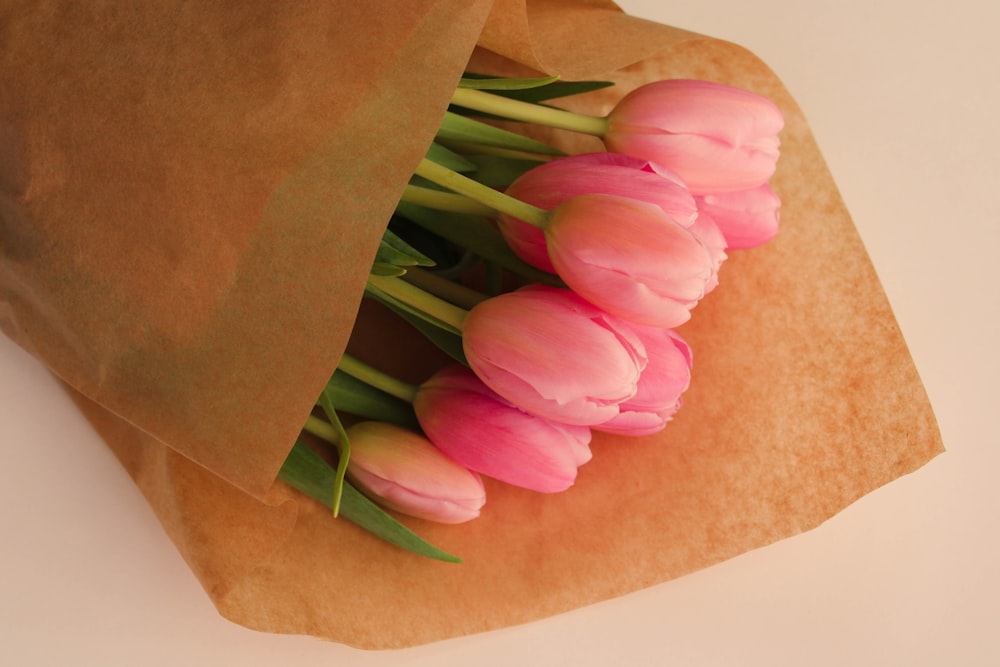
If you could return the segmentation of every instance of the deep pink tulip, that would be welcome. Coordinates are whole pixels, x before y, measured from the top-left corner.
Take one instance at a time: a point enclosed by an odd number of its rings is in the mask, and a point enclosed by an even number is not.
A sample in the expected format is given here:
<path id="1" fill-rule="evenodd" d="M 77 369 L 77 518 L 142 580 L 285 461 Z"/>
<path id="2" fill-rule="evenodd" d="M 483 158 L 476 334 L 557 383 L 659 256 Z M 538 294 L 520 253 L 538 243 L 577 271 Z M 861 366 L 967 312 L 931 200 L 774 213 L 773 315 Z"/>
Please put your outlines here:
<path id="1" fill-rule="evenodd" d="M 476 518 L 485 502 L 485 491 L 479 475 L 462 466 L 446 456 L 421 435 L 398 426 L 379 422 L 361 422 L 346 429 L 352 450 L 347 475 L 357 487 L 381 505 L 409 515 L 442 523 L 460 523 Z"/>
<path id="2" fill-rule="evenodd" d="M 699 210 L 709 215 L 716 223 L 730 248 L 739 249 L 751 248 L 767 242 L 778 233 L 781 200 L 767 184 L 757 188 L 732 192 L 706 195 L 697 198 Z"/>
<path id="3" fill-rule="evenodd" d="M 691 227 L 697 214 L 695 200 L 677 175 L 645 160 L 612 153 L 603 152 L 571 156 L 554 160 L 527 171 L 507 188 L 506 194 L 545 210 L 551 210 L 570 198 L 584 194 L 605 194 L 623 196 L 659 205 L 666 214 L 683 227 Z M 508 243 L 521 258 L 534 266 L 550 272 L 555 272 L 547 251 L 544 234 L 539 228 L 502 213 L 498 219 L 499 227 Z"/>
<path id="4" fill-rule="evenodd" d="M 689 231 L 671 219 L 656 205 L 615 195 L 589 194 L 569 199 L 553 210 L 545 233 L 549 255 L 559 277 L 573 290 L 585 299 L 616 316 L 637 323 L 669 327 L 680 325 L 690 319 L 690 311 L 705 294 L 706 287 L 712 276 L 712 260 L 702 242 Z"/>
<path id="5" fill-rule="evenodd" d="M 691 376 L 692 354 L 689 346 L 675 331 L 663 328 L 637 326 L 633 327 L 647 349 L 648 362 L 640 377 L 636 395 L 619 406 L 620 414 L 607 422 L 594 426 L 595 430 L 632 436 L 648 435 L 662 430 L 681 406 L 681 396 L 688 388 Z"/>
<path id="6" fill-rule="evenodd" d="M 566 289 L 535 285 L 488 299 L 471 309 L 463 325 L 463 348 L 470 367 L 493 391 L 525 411 L 561 423 L 587 426 L 606 421 L 618 414 L 618 404 L 634 396 L 640 374 L 646 363 L 645 351 L 640 341 L 627 325 Z"/>
<path id="7" fill-rule="evenodd" d="M 423 430 L 436 447 L 463 466 L 506 483 L 545 493 L 563 491 L 575 482 L 578 467 L 590 460 L 590 428 L 566 425 L 526 413 L 505 400 L 491 390 L 471 371 L 462 366 L 453 366 L 440 371 L 420 386 L 414 401 L 414 409 Z"/>
<path id="8" fill-rule="evenodd" d="M 624 97 L 609 114 L 605 143 L 609 150 L 650 160 L 678 173 L 695 195 L 754 188 L 766 183 L 774 171 L 779 154 L 779 133 L 783 126 L 782 114 L 775 104 L 763 97 L 748 91 L 707 81 L 689 80 L 665 80 L 641 86 Z"/>

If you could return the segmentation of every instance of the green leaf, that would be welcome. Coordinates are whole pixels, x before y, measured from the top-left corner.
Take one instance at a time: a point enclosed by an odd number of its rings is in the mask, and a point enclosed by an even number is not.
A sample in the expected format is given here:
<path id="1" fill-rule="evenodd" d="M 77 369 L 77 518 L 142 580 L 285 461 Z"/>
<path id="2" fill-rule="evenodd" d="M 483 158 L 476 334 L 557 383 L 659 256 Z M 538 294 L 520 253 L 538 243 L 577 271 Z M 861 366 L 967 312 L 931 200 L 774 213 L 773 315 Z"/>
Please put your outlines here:
<path id="1" fill-rule="evenodd" d="M 452 267 L 461 260 L 462 253 L 452 244 L 438 236 L 416 225 L 411 221 L 394 215 L 389 222 L 389 229 L 411 247 L 430 259 L 435 267 L 440 268 Z"/>
<path id="2" fill-rule="evenodd" d="M 545 86 L 525 89 L 495 90 L 495 94 L 522 101 L 536 103 L 548 100 L 578 95 L 613 86 L 614 82 L 606 81 L 559 81 Z"/>
<path id="3" fill-rule="evenodd" d="M 339 443 L 339 455 L 334 482 L 334 487 L 331 500 L 331 507 L 334 518 L 339 516 L 340 509 L 347 468 L 349 464 L 351 448 L 349 438 L 337 414 L 335 406 L 328 392 L 324 389 L 319 398 L 318 404 L 336 431 Z"/>
<path id="4" fill-rule="evenodd" d="M 413 247 L 390 229 L 385 229 L 376 255 L 375 262 L 399 267 L 412 266 L 434 266 L 435 262 L 431 259 Z"/>
<path id="5" fill-rule="evenodd" d="M 458 87 L 463 88 L 494 91 L 507 90 L 520 90 L 536 88 L 549 85 L 559 80 L 559 76 L 554 76 L 539 78 L 495 78 L 467 73 L 459 82 Z"/>
<path id="6" fill-rule="evenodd" d="M 361 417 L 391 423 L 410 428 L 420 428 L 411 405 L 380 390 L 338 369 L 331 377 L 323 392 L 329 395 L 331 401 L 341 411 Z"/>
<path id="7" fill-rule="evenodd" d="M 370 273 L 377 276 L 398 277 L 406 274 L 406 270 L 396 265 L 376 261 L 371 268 Z"/>
<path id="8" fill-rule="evenodd" d="M 479 217 L 432 210 L 401 201 L 397 206 L 397 213 L 430 231 L 456 244 L 464 247 L 488 261 L 493 262 L 533 282 L 538 282 L 551 285 L 565 286 L 557 276 L 533 267 L 522 260 L 512 251 L 498 230 L 487 219 Z"/>
<path id="9" fill-rule="evenodd" d="M 436 163 L 458 172 L 471 172 L 475 170 L 475 165 L 468 161 L 458 154 L 433 141 L 424 157 Z"/>
<path id="10" fill-rule="evenodd" d="M 476 120 L 459 115 L 453 112 L 447 112 L 437 134 L 438 138 L 445 140 L 473 143 L 510 149 L 524 152 L 560 156 L 566 155 L 562 151 L 546 144 L 519 134 L 498 128 Z"/>
<path id="11" fill-rule="evenodd" d="M 342 516 L 389 543 L 424 557 L 449 562 L 462 562 L 458 558 L 428 543 L 369 500 L 349 483 L 344 483 L 340 511 Z M 331 507 L 336 471 L 304 443 L 296 442 L 279 472 L 279 478 L 286 483 L 327 506 Z"/>

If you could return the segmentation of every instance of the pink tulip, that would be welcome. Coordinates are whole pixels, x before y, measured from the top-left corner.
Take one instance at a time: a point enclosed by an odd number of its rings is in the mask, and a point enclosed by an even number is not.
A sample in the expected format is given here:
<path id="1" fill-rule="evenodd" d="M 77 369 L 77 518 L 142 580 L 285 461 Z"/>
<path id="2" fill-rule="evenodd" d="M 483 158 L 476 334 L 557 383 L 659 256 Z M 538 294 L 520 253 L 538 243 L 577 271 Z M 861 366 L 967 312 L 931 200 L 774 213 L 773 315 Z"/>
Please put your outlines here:
<path id="1" fill-rule="evenodd" d="M 545 210 L 551 210 L 570 198 L 584 194 L 605 194 L 623 196 L 659 205 L 670 218 L 683 227 L 689 227 L 694 221 L 697 211 L 694 199 L 678 176 L 647 161 L 619 154 L 603 152 L 577 155 L 558 159 L 529 170 L 508 187 L 506 194 Z M 500 229 L 508 243 L 521 258 L 534 266 L 550 272 L 555 272 L 547 250 L 543 230 L 508 215 L 500 215 L 498 221 Z"/>
<path id="2" fill-rule="evenodd" d="M 607 422 L 594 426 L 595 430 L 632 436 L 648 435 L 662 430 L 681 406 L 681 396 L 688 388 L 691 376 L 692 354 L 689 346 L 675 331 L 663 328 L 635 326 L 635 331 L 647 349 L 648 363 L 640 378 L 636 395 L 619 406 L 620 414 Z"/>
<path id="3" fill-rule="evenodd" d="M 443 523 L 461 523 L 477 517 L 485 501 L 485 491 L 480 477 L 447 457 L 421 435 L 394 425 L 378 422 L 361 422 L 346 429 L 352 450 L 347 475 L 363 492 L 385 507 L 416 517 Z"/>
<path id="4" fill-rule="evenodd" d="M 561 423 L 586 426 L 606 421 L 618 414 L 618 404 L 634 396 L 640 374 L 646 363 L 643 345 L 628 326 L 568 290 L 538 285 L 503 294 L 482 302 L 470 311 L 463 324 L 463 348 L 470 367 L 493 391 L 525 411 Z"/>
<path id="5" fill-rule="evenodd" d="M 592 194 L 573 197 L 554 209 L 545 233 L 549 255 L 558 275 L 574 291 L 588 301 L 616 316 L 637 323 L 668 327 L 680 325 L 690 319 L 690 311 L 705 294 L 706 286 L 712 276 L 712 260 L 702 242 L 689 231 L 670 218 L 656 205 L 614 195 Z"/>
<path id="6" fill-rule="evenodd" d="M 707 214 L 715 220 L 729 247 L 737 249 L 751 248 L 767 242 L 777 234 L 779 224 L 780 200 L 770 187 L 763 185 L 757 188 L 732 192 L 705 195 L 697 198 L 699 211 Z"/>
<path id="7" fill-rule="evenodd" d="M 589 427 L 562 424 L 528 414 L 506 401 L 491 390 L 472 372 L 461 366 L 453 366 L 439 372 L 420 386 L 414 401 L 414 408 L 421 426 L 428 437 L 442 452 L 463 466 L 506 483 L 545 493 L 563 491 L 575 482 L 578 467 L 592 458 L 589 446 L 591 435 Z"/>
<path id="8" fill-rule="evenodd" d="M 726 243 L 714 224 L 706 219 L 696 223 L 698 212 L 695 200 L 679 177 L 672 172 L 648 161 L 619 154 L 603 152 L 577 155 L 552 161 L 526 172 L 507 189 L 507 194 L 545 210 L 551 210 L 571 198 L 583 194 L 599 194 L 620 195 L 657 205 L 675 222 L 686 228 L 703 243 L 711 260 L 712 273 L 705 287 L 706 294 L 718 284 L 717 270 L 726 257 Z M 503 214 L 498 219 L 499 227 L 508 243 L 522 259 L 541 269 L 555 273 L 542 229 Z"/>
<path id="9" fill-rule="evenodd" d="M 766 183 L 774 171 L 779 152 L 779 133 L 783 126 L 782 113 L 770 100 L 745 90 L 706 81 L 690 80 L 665 80 L 639 87 L 624 97 L 609 114 L 605 142 L 609 150 L 650 160 L 678 173 L 694 195 L 755 188 Z"/>

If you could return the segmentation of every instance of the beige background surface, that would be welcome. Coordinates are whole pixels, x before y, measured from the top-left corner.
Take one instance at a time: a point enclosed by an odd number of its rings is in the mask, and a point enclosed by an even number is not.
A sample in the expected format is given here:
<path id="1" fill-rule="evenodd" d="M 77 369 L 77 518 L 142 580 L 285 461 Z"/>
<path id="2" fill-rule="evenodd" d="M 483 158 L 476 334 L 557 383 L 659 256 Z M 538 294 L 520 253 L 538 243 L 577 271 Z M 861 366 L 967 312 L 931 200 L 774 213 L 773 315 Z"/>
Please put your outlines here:
<path id="1" fill-rule="evenodd" d="M 4 337 L 0 340 L 0 455 L 6 480 L 0 489 L 0 529 L 6 537 L 0 553 L 0 637 L 6 664 L 187 665 L 342 664 L 358 665 L 659 664 L 997 664 L 1000 644 L 994 633 L 1000 605 L 996 521 L 1000 511 L 998 434 L 992 409 L 1000 362 L 994 346 L 1000 332 L 1000 272 L 991 254 L 1000 240 L 1000 205 L 993 194 L 1000 137 L 995 118 L 1000 99 L 995 70 L 1000 60 L 993 32 L 998 12 L 985 2 L 962 1 L 949 4 L 760 2 L 749 8 L 733 2 L 667 3 L 635 0 L 620 3 L 630 13 L 733 41 L 751 49 L 776 71 L 803 107 L 879 273 L 937 413 L 948 452 L 918 472 L 873 493 L 814 531 L 649 590 L 533 624 L 398 652 L 368 653 L 308 638 L 261 635 L 220 619 L 122 469 L 48 374 Z"/>

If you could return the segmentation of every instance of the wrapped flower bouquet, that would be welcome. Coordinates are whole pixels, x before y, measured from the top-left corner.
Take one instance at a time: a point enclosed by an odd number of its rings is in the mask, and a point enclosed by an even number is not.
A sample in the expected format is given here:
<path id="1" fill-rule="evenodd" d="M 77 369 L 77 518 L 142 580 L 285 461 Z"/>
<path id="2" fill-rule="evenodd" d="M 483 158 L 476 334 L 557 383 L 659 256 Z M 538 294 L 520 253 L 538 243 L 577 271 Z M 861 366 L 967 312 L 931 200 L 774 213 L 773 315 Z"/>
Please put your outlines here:
<path id="1" fill-rule="evenodd" d="M 114 2 L 55 8 L 41 2 L 4 10 L 0 94 L 0 321 L 6 334 L 51 367 L 131 475 L 222 615 L 254 629 L 315 635 L 362 647 L 404 646 L 524 622 L 658 583 L 816 526 L 862 495 L 916 468 L 942 450 L 933 415 L 880 286 L 799 109 L 777 79 L 755 56 L 732 44 L 632 18 L 605 2 L 422 1 L 407 3 L 243 4 L 234 8 L 167 3 L 123 8 Z"/>

